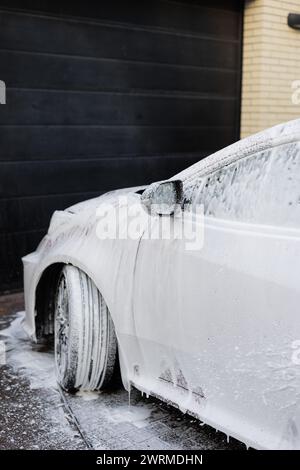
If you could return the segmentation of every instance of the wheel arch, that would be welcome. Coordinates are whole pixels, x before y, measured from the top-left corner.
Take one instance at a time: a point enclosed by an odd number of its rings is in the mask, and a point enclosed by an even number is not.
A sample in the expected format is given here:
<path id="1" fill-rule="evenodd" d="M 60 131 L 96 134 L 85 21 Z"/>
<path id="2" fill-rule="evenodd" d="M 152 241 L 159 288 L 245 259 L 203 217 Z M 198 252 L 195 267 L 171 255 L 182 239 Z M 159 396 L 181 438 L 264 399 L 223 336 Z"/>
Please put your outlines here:
<path id="1" fill-rule="evenodd" d="M 51 340 L 54 332 L 54 313 L 55 293 L 61 272 L 64 266 L 68 264 L 77 268 L 84 272 L 94 283 L 103 297 L 111 313 L 110 303 L 103 292 L 103 290 L 91 272 L 82 265 L 83 264 L 72 259 L 72 262 L 65 260 L 59 260 L 57 261 L 52 261 L 52 263 L 45 266 L 40 273 L 35 287 L 34 296 L 35 314 L 34 318 L 35 330 L 35 335 L 37 340 L 47 339 Z M 114 316 L 111 315 L 112 320 L 115 326 Z"/>
<path id="2" fill-rule="evenodd" d="M 35 325 L 36 337 L 38 341 L 44 339 L 51 341 L 54 331 L 54 313 L 55 293 L 60 274 L 65 263 L 55 263 L 48 265 L 41 274 L 35 290 Z"/>

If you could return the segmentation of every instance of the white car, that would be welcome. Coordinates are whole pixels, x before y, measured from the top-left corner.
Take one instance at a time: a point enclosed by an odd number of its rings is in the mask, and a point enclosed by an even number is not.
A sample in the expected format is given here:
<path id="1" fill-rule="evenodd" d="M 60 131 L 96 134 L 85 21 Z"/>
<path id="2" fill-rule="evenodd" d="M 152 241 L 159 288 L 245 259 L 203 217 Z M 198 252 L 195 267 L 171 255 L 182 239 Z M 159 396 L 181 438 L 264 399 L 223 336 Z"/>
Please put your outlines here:
<path id="1" fill-rule="evenodd" d="M 56 366 L 58 381 L 65 390 L 97 390 L 107 387 L 116 378 L 119 366 L 124 386 L 128 391 L 133 386 L 143 392 L 160 398 L 197 417 L 202 421 L 256 448 L 271 449 L 300 449 L 300 119 L 270 129 L 236 143 L 204 159 L 169 180 L 144 188 L 116 191 L 53 214 L 48 233 L 35 252 L 24 258 L 26 315 L 25 328 L 33 340 L 54 337 Z M 143 223 L 158 224 L 168 220 L 180 224 L 176 211 L 177 204 L 193 216 L 198 207 L 203 207 L 204 215 L 196 224 L 203 237 L 202 244 L 193 249 L 187 249 L 186 239 L 178 237 L 149 237 L 143 228 L 137 237 L 102 237 L 99 215 L 104 207 L 124 208 L 124 199 L 126 208 L 143 208 Z M 125 232 L 125 218 L 119 217 L 117 224 L 121 233 Z M 112 216 L 107 224 L 114 224 Z"/>

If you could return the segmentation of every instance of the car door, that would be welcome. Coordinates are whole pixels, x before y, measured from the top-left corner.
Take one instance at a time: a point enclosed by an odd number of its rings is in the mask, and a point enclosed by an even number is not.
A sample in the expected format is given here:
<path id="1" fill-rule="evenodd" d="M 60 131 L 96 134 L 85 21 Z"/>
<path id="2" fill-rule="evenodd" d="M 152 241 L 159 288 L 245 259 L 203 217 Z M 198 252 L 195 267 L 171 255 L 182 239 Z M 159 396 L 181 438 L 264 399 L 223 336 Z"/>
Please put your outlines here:
<path id="1" fill-rule="evenodd" d="M 245 156 L 213 173 L 199 177 L 192 188 L 187 188 L 194 209 L 201 204 L 204 209 L 204 242 L 201 249 L 186 250 L 186 240 L 141 240 L 136 267 L 134 313 L 137 335 L 140 340 L 142 354 L 137 382 L 146 384 L 166 398 L 195 413 L 207 422 L 237 437 L 246 436 L 248 443 L 270 447 L 300 447 L 297 428 L 300 424 L 300 409 L 298 403 L 300 379 L 300 366 L 293 363 L 292 358 L 300 338 L 299 306 L 300 290 L 300 148 L 298 141 L 265 150 Z"/>

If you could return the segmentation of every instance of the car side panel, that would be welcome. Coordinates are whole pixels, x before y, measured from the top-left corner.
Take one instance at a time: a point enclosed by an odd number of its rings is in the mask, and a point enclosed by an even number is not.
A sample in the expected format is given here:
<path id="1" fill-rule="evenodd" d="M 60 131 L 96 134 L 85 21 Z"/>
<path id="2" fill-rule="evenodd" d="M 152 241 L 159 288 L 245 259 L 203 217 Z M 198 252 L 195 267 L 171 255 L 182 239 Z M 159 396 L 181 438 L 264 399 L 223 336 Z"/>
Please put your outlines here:
<path id="1" fill-rule="evenodd" d="M 142 352 L 137 375 L 131 379 L 141 388 L 163 397 L 198 416 L 204 421 L 257 448 L 300 448 L 300 360 L 297 361 L 297 349 L 300 345 L 299 303 L 300 283 L 300 235 L 299 231 L 232 223 L 215 219 L 205 218 L 204 245 L 201 250 L 187 251 L 183 240 L 141 242 L 136 272 L 134 313 L 136 329 Z"/>

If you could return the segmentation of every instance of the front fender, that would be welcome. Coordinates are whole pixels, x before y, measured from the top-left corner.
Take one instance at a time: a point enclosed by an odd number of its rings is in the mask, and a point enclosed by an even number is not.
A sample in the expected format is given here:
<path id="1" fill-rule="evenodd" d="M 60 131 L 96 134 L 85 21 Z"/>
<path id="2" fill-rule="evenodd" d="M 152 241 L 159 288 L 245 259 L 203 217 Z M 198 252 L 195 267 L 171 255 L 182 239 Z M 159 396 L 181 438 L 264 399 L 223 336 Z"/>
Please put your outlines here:
<path id="1" fill-rule="evenodd" d="M 72 212 L 55 212 L 52 218 L 48 232 L 34 253 L 29 254 L 23 258 L 24 272 L 24 285 L 26 316 L 24 327 L 29 336 L 36 341 L 36 292 L 43 273 L 51 266 L 58 263 L 63 264 L 72 264 L 86 273 L 93 281 L 105 299 L 115 324 L 116 331 L 121 330 L 130 335 L 134 329 L 134 323 L 132 313 L 132 303 L 134 272 L 139 240 L 119 239 L 98 239 L 97 234 L 97 224 L 96 209 L 100 205 L 102 198 L 98 198 L 97 205 L 93 199 L 92 204 L 87 201 L 83 210 Z M 140 201 L 140 196 L 131 192 L 128 197 L 128 204 L 135 204 Z M 119 192 L 114 192 L 111 197 L 105 194 L 105 204 L 111 199 L 112 203 L 117 204 L 116 196 Z M 125 195 L 123 190 L 120 194 Z"/>

